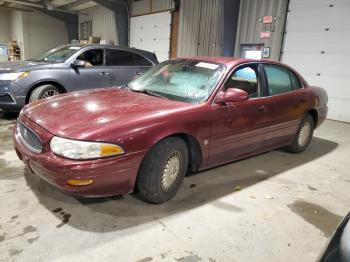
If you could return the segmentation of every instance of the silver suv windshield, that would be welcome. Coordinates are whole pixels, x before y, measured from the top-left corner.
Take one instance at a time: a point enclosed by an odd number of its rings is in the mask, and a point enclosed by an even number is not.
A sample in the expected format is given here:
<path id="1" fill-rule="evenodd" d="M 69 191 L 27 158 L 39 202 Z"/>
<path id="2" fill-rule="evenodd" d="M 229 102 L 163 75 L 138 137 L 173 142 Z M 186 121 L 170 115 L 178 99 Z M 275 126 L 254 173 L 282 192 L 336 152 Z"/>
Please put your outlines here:
<path id="1" fill-rule="evenodd" d="M 170 60 L 159 64 L 150 69 L 138 78 L 128 83 L 127 87 L 133 91 L 157 95 L 163 97 L 173 100 L 186 102 L 196 104 L 206 101 L 210 95 L 223 74 L 225 66 L 221 64 L 212 63 L 194 60 L 189 60 Z"/>
<path id="2" fill-rule="evenodd" d="M 33 60 L 31 61 L 44 62 L 63 62 L 75 53 L 80 49 L 81 49 L 81 46 L 74 46 L 68 45 L 70 46 L 62 46 L 52 49 L 37 56 L 30 60 Z"/>

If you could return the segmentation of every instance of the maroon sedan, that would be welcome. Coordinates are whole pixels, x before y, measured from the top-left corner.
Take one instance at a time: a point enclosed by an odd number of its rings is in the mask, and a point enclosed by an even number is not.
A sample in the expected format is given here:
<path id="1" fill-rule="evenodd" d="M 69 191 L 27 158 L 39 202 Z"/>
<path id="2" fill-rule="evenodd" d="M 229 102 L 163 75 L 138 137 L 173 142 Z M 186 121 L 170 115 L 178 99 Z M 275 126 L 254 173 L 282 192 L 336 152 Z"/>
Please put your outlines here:
<path id="1" fill-rule="evenodd" d="M 162 203 L 172 198 L 180 187 L 187 170 L 194 172 L 278 148 L 284 147 L 295 154 L 304 151 L 310 142 L 314 129 L 325 120 L 327 113 L 327 94 L 323 89 L 311 86 L 296 72 L 288 66 L 275 62 L 228 58 L 198 57 L 189 59 L 178 59 L 167 61 L 155 66 L 137 79 L 122 87 L 70 93 L 32 103 L 23 109 L 15 126 L 14 145 L 19 158 L 24 162 L 30 172 L 39 176 L 48 182 L 66 192 L 85 197 L 95 197 L 115 195 L 136 192 L 142 199 L 155 203 Z"/>

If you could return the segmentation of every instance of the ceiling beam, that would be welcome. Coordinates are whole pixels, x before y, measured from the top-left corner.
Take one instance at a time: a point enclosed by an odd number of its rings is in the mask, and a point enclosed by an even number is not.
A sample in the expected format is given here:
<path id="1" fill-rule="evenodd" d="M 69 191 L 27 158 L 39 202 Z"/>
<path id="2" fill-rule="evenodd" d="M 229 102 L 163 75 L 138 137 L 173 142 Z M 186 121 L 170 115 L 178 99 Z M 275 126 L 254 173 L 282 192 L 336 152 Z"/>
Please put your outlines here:
<path id="1" fill-rule="evenodd" d="M 33 7 L 40 8 L 44 8 L 44 5 L 37 3 L 30 2 L 26 1 L 18 0 L 1 0 L 1 1 L 9 3 L 18 4 L 20 5 Z"/>
<path id="2" fill-rule="evenodd" d="M 20 8 L 14 7 L 4 6 L 0 6 L 0 9 L 14 10 L 26 12 L 30 13 L 34 13 L 34 11 L 30 9 Z"/>
<path id="3" fill-rule="evenodd" d="M 90 0 L 79 0 L 66 4 L 59 6 L 61 9 L 68 10 L 80 5 L 90 2 L 92 1 Z"/>

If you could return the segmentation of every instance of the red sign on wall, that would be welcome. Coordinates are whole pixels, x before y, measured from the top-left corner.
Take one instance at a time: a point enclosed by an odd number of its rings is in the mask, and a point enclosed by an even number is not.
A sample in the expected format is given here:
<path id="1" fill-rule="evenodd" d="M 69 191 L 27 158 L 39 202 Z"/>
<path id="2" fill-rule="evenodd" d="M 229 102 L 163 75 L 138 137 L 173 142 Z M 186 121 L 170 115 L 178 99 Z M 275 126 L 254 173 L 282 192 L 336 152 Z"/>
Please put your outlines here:
<path id="1" fill-rule="evenodd" d="M 273 22 L 273 16 L 264 16 L 263 19 L 263 24 L 269 24 Z"/>
<path id="2" fill-rule="evenodd" d="M 269 31 L 262 31 L 260 34 L 260 38 L 263 39 L 269 39 L 271 35 L 271 32 Z"/>

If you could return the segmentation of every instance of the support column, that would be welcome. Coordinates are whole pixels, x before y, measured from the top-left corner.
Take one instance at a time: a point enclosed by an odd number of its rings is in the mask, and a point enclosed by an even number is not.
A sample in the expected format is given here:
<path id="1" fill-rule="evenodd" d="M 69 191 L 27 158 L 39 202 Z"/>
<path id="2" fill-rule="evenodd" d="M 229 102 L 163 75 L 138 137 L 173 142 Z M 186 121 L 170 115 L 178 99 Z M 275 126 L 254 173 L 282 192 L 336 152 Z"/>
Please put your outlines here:
<path id="1" fill-rule="evenodd" d="M 222 11 L 221 22 L 222 27 L 221 30 L 221 39 L 222 47 L 221 56 L 234 56 L 236 39 L 237 35 L 238 23 L 240 4 L 240 0 L 221 0 L 221 13 Z"/>

